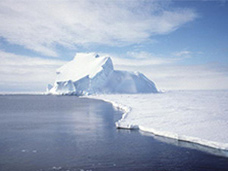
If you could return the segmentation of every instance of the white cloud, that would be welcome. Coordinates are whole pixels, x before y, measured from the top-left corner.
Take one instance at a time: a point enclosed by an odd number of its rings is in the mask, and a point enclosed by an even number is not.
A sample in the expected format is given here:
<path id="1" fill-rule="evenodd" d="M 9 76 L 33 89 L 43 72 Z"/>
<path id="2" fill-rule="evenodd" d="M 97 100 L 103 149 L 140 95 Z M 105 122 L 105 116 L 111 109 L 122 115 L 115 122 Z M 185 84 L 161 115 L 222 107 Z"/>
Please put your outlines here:
<path id="1" fill-rule="evenodd" d="M 25 0 L 9 0 L 0 2 L 0 37 L 4 38 L 10 43 L 24 46 L 25 48 L 33 50 L 49 56 L 57 56 L 55 46 L 60 45 L 71 48 L 86 46 L 92 43 L 116 46 L 137 43 L 149 40 L 153 35 L 162 34 L 166 34 L 175 30 L 187 22 L 194 20 L 196 17 L 196 13 L 189 9 L 168 9 L 163 7 L 164 2 L 152 1 L 108 1 L 102 0 L 98 1 L 92 0 L 84 0 L 80 1 L 68 0 L 63 1 L 59 0 L 48 0 L 44 1 L 40 0 L 35 1 Z"/>
<path id="2" fill-rule="evenodd" d="M 185 51 L 181 51 L 174 53 L 174 56 L 180 57 L 184 57 L 182 56 L 186 57 L 187 55 L 189 58 L 192 53 L 191 51 L 183 50 Z"/>
<path id="3" fill-rule="evenodd" d="M 181 56 L 169 57 L 168 58 L 163 56 L 157 56 L 151 53 L 144 51 L 134 51 L 130 52 L 130 51 L 123 55 L 117 55 L 113 54 L 111 55 L 113 60 L 114 66 L 133 66 L 137 67 L 137 66 L 141 67 L 144 66 L 163 65 L 172 64 L 184 59 L 186 57 Z"/>
<path id="4" fill-rule="evenodd" d="M 134 51 L 130 51 L 132 52 L 128 51 L 126 55 L 131 58 L 138 59 L 146 59 L 155 58 L 154 55 L 148 52 L 142 51 L 138 51 L 140 52 L 136 51 L 138 52 Z"/>
<path id="5" fill-rule="evenodd" d="M 134 67 L 141 66 L 148 66 L 157 65 L 161 65 L 173 62 L 171 60 L 159 59 L 160 58 L 146 59 L 133 59 L 121 58 L 115 57 L 111 59 L 113 59 L 114 66 L 136 66 Z"/>
<path id="6" fill-rule="evenodd" d="M 30 57 L 28 56 L 18 55 L 11 53 L 3 52 L 5 51 L 0 51 L 0 81 L 1 79 L 0 86 L 0 90 L 3 91 L 3 90 L 8 91 L 10 90 L 9 86 L 10 87 L 15 91 L 24 90 L 29 91 L 33 90 L 34 91 L 44 91 L 47 84 L 49 83 L 53 83 L 55 79 L 55 70 L 59 67 L 65 63 L 65 61 L 56 60 L 52 59 L 44 59 L 37 57 Z"/>

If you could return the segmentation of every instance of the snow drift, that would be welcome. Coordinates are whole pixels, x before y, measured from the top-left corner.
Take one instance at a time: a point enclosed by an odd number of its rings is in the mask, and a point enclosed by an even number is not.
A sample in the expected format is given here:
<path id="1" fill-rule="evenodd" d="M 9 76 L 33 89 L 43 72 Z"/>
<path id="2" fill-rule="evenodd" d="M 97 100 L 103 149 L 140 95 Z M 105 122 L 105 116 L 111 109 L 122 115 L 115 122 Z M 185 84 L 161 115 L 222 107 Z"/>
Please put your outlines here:
<path id="1" fill-rule="evenodd" d="M 130 72 L 126 71 L 114 70 L 113 64 L 111 58 L 106 56 L 100 56 L 94 53 L 78 53 L 73 60 L 69 62 L 61 67 L 56 71 L 57 77 L 54 86 L 48 85 L 47 92 L 53 94 L 73 94 L 77 95 L 100 94 L 110 94 L 123 93 L 127 94 L 144 93 L 156 93 L 157 91 L 155 84 L 144 75 L 138 72 Z"/>

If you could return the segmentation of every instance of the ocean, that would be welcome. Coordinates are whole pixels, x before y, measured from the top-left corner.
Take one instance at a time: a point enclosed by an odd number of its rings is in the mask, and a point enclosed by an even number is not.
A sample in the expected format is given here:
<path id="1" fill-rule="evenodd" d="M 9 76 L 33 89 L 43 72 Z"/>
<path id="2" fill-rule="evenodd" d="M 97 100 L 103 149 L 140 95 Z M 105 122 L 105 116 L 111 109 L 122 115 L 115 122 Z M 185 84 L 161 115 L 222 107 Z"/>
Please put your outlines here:
<path id="1" fill-rule="evenodd" d="M 210 148 L 201 148 L 199 146 L 155 136 L 149 136 L 136 130 L 115 129 L 115 122 L 121 118 L 122 112 L 114 110 L 111 104 L 98 100 L 79 98 L 75 96 L 57 96 L 35 95 L 0 95 L 0 171 L 43 171 L 58 170 L 62 171 L 93 170 L 163 170 L 167 171 L 176 170 L 194 171 L 217 170 L 228 170 L 228 157 L 220 156 L 218 151 L 211 155 Z"/>

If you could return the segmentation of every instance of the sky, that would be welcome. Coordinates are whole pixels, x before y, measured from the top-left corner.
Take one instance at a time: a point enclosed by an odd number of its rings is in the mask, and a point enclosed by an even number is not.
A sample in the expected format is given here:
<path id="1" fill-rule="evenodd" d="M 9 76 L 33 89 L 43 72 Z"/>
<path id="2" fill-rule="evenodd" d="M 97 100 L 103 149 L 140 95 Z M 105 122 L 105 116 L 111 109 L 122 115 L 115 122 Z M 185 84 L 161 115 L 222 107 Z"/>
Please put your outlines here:
<path id="1" fill-rule="evenodd" d="M 159 1 L 153 0 L 114 0 L 40 0 L 34 1 L 26 0 L 9 0 L 0 2 L 0 92 L 44 92 L 48 83 L 54 83 L 56 69 L 74 58 L 76 53 L 85 52 L 94 52 L 102 54 L 106 54 L 112 57 L 115 69 L 134 71 L 139 71 L 155 82 L 159 90 L 199 90 L 228 89 L 228 0 L 222 0 L 212 1 L 202 0 L 196 1 L 180 0 L 176 1 L 170 0 Z"/>

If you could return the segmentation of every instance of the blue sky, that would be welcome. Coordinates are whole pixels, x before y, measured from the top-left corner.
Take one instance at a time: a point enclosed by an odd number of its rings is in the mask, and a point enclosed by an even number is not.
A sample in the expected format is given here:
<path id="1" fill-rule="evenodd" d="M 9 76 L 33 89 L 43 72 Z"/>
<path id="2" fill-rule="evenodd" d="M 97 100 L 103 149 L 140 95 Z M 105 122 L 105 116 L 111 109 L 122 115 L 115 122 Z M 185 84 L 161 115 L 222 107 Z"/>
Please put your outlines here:
<path id="1" fill-rule="evenodd" d="M 133 71 L 137 70 L 142 72 L 156 83 L 159 89 L 169 90 L 178 89 L 228 89 L 228 83 L 228 2 L 223 0 L 219 1 L 186 1 L 182 0 L 176 1 L 169 0 L 165 1 L 136 1 L 132 0 L 124 1 L 95 1 L 91 0 L 77 1 L 70 0 L 64 1 L 57 0 L 51 1 L 30 1 L 26 0 L 20 1 L 13 0 L 0 2 L 0 81 L 0 92 L 45 91 L 46 84 L 55 82 L 55 70 L 62 65 L 73 58 L 77 52 L 91 52 L 104 53 L 110 55 L 113 59 L 116 68 Z"/>

